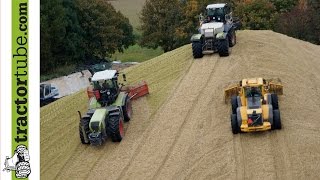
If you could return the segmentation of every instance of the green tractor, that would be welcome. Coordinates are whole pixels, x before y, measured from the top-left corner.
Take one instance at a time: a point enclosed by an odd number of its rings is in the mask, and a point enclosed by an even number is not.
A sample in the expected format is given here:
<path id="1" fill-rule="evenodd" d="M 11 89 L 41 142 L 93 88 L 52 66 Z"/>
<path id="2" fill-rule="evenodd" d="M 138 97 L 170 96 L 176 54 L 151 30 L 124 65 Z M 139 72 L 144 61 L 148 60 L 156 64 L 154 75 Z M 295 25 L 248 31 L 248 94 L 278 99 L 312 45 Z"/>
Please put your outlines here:
<path id="1" fill-rule="evenodd" d="M 115 70 L 106 70 L 95 73 L 90 80 L 94 88 L 88 89 L 89 102 L 89 106 L 88 110 L 86 114 L 82 116 L 80 112 L 78 111 L 80 118 L 79 129 L 80 139 L 82 144 L 101 145 L 109 136 L 113 142 L 120 142 L 124 136 L 124 122 L 128 122 L 131 118 L 132 114 L 132 108 L 131 99 L 129 95 L 131 91 L 121 91 L 123 84 L 121 84 L 119 88 L 118 77 L 119 73 Z M 123 77 L 125 82 L 125 74 Z"/>

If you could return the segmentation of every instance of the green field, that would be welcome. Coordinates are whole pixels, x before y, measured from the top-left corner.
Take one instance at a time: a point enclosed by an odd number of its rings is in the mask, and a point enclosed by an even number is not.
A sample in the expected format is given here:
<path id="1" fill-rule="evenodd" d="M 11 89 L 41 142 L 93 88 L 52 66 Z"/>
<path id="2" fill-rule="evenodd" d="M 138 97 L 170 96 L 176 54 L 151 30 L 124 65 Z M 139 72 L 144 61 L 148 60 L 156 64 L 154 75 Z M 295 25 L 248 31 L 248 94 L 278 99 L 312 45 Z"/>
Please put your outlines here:
<path id="1" fill-rule="evenodd" d="M 155 49 L 143 48 L 138 45 L 133 45 L 135 46 L 131 46 L 122 53 L 116 52 L 112 57 L 113 60 L 115 60 L 123 62 L 142 62 L 153 58 L 162 54 L 163 52 L 164 51 L 160 48 Z"/>
<path id="2" fill-rule="evenodd" d="M 123 13 L 128 18 L 134 29 L 134 34 L 140 37 L 141 33 L 138 29 L 138 28 L 140 24 L 139 19 L 140 13 L 144 4 L 146 0 L 113 0 L 115 1 L 110 1 L 110 2 L 115 8 Z M 112 57 L 113 60 L 121 60 L 121 62 L 142 62 L 151 59 L 160 55 L 164 52 L 161 48 L 153 49 L 143 48 L 136 44 L 136 45 L 130 47 L 123 52 L 125 53 L 115 53 Z"/>
<path id="3" fill-rule="evenodd" d="M 128 17 L 130 22 L 134 28 L 136 30 L 140 23 L 139 22 L 139 16 L 143 6 L 146 0 L 112 0 L 114 1 L 110 1 L 110 2 L 116 9 L 120 11 L 127 17 Z"/>

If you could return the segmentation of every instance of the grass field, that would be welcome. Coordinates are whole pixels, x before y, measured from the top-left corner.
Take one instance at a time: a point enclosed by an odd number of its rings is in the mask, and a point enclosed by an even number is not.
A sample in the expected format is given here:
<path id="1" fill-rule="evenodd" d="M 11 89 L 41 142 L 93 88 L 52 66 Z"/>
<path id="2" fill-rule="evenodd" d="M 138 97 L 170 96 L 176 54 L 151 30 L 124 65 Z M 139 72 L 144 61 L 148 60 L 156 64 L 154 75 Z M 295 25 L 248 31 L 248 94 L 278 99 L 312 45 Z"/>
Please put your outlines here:
<path id="1" fill-rule="evenodd" d="M 131 46 L 122 53 L 116 52 L 112 57 L 113 60 L 119 60 L 122 62 L 142 62 L 150 59 L 157 56 L 161 55 L 163 52 L 164 51 L 160 48 L 155 49 L 143 48 L 136 44 L 137 45 Z"/>
<path id="2" fill-rule="evenodd" d="M 110 1 L 110 2 L 116 9 L 120 11 L 127 17 L 128 17 L 130 22 L 136 30 L 140 23 L 139 22 L 139 16 L 143 6 L 145 2 L 145 0 L 112 0 L 114 1 Z"/>
<path id="3" fill-rule="evenodd" d="M 140 37 L 141 33 L 138 29 L 138 28 L 140 24 L 139 19 L 140 13 L 145 2 L 145 0 L 113 0 L 115 1 L 110 1 L 110 2 L 115 8 L 123 13 L 128 18 L 134 29 L 134 34 L 138 35 Z M 142 62 L 153 58 L 162 54 L 163 50 L 160 48 L 154 50 L 154 49 L 143 48 L 136 44 L 136 45 L 130 47 L 123 52 L 125 53 L 117 53 L 113 55 L 112 59 L 115 60 L 120 60 L 123 62 Z"/>

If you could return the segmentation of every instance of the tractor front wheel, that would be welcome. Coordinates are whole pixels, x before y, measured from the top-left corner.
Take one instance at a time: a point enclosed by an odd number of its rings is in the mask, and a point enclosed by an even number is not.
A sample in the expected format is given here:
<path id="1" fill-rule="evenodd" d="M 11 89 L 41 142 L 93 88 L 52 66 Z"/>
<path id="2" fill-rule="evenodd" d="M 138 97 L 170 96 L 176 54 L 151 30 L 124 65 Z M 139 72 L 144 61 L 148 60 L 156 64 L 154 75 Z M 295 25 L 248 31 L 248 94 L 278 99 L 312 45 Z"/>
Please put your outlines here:
<path id="1" fill-rule="evenodd" d="M 220 56 L 229 56 L 230 52 L 229 51 L 229 42 L 228 38 L 229 40 L 228 35 L 226 39 L 219 40 L 218 45 L 218 52 Z"/>
<path id="2" fill-rule="evenodd" d="M 123 108 L 124 120 L 126 122 L 130 121 L 132 114 L 132 104 L 130 99 L 128 95 L 126 98 L 125 106 L 124 104 Z"/>
<path id="3" fill-rule="evenodd" d="M 192 42 L 192 46 L 193 56 L 195 58 L 201 58 L 203 57 L 203 53 L 202 44 L 201 42 Z"/>
<path id="4" fill-rule="evenodd" d="M 89 140 L 87 143 L 85 140 L 85 135 L 88 140 L 88 136 L 90 132 L 89 126 L 90 120 L 90 118 L 83 117 L 85 118 L 81 118 L 79 125 L 79 131 L 80 139 L 82 144 L 90 144 Z"/>
<path id="5" fill-rule="evenodd" d="M 275 110 L 279 109 L 278 98 L 277 94 L 271 94 L 271 100 L 274 111 Z"/>
<path id="6" fill-rule="evenodd" d="M 232 96 L 231 99 L 232 113 L 232 114 L 236 114 L 237 112 L 238 104 L 237 100 L 237 96 Z"/>
<path id="7" fill-rule="evenodd" d="M 113 116 L 109 117 L 108 125 L 107 128 L 107 132 L 110 136 L 112 141 L 115 142 L 120 142 L 122 139 L 124 135 L 124 132 L 123 119 L 121 115 L 115 115 L 117 116 Z"/>
<path id="8" fill-rule="evenodd" d="M 229 41 L 229 47 L 233 47 L 236 43 L 236 34 L 234 29 L 232 29 L 230 30 L 228 36 L 229 34 L 229 39 L 228 37 Z"/>
<path id="9" fill-rule="evenodd" d="M 237 134 L 241 131 L 240 130 L 237 119 L 237 115 L 235 114 L 231 114 L 231 122 L 232 132 L 233 134 Z"/>
<path id="10" fill-rule="evenodd" d="M 273 126 L 275 126 L 271 129 L 280 129 L 282 128 L 281 121 L 280 112 L 277 108 L 276 110 L 273 110 Z"/>

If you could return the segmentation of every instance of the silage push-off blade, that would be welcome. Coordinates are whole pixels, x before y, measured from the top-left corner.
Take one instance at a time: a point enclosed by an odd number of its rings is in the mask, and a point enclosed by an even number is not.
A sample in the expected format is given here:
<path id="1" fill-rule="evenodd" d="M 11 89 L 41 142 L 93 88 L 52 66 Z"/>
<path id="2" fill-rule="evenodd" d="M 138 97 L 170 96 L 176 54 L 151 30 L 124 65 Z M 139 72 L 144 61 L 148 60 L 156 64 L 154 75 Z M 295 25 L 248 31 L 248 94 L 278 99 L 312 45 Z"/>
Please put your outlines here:
<path id="1" fill-rule="evenodd" d="M 149 94 L 149 89 L 147 83 L 144 81 L 140 82 L 138 85 L 131 87 L 129 87 L 129 95 L 130 99 L 136 99 L 145 95 Z"/>
<path id="2" fill-rule="evenodd" d="M 270 82 L 269 85 L 269 91 L 270 93 L 274 93 L 278 95 L 283 95 L 283 86 L 281 84 L 277 83 L 278 84 Z"/>
<path id="3" fill-rule="evenodd" d="M 233 96 L 237 96 L 239 93 L 239 87 L 238 85 L 234 85 L 224 90 L 224 100 L 226 104 L 228 100 Z"/>

